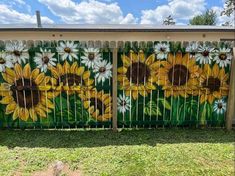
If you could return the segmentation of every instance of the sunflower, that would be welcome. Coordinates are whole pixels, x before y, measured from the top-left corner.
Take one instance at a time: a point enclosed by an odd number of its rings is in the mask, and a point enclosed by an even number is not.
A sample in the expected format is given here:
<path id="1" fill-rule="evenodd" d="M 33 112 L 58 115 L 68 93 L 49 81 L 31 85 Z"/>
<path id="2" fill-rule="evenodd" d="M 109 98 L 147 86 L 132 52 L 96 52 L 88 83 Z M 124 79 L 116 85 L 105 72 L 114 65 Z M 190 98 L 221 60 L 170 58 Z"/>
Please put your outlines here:
<path id="1" fill-rule="evenodd" d="M 56 67 L 51 67 L 49 68 L 52 74 L 51 82 L 52 86 L 52 87 L 55 91 L 54 94 L 55 96 L 59 95 L 60 91 L 66 91 L 67 94 L 70 95 L 76 92 L 79 93 L 81 93 L 83 91 L 92 89 L 92 85 L 94 81 L 94 80 L 89 78 L 90 76 L 90 71 L 85 71 L 84 67 L 79 67 L 77 64 L 77 62 L 74 62 L 70 67 L 70 65 L 66 60 L 65 62 L 62 66 L 59 62 Z"/>
<path id="2" fill-rule="evenodd" d="M 107 121 L 111 119 L 112 117 L 112 97 L 108 94 L 104 93 L 104 91 L 100 91 L 98 92 L 94 89 L 91 91 L 87 91 L 82 95 L 80 96 L 83 101 L 83 105 L 85 109 L 87 109 L 89 113 L 92 117 L 98 121 Z"/>
<path id="3" fill-rule="evenodd" d="M 166 97 L 173 96 L 175 97 L 181 95 L 182 97 L 186 97 L 190 94 L 192 94 L 196 95 L 197 93 L 197 86 L 199 83 L 198 78 L 200 73 L 200 69 L 196 64 L 196 63 L 195 59 L 189 59 L 190 57 L 189 53 L 188 53 L 183 56 L 182 57 L 182 53 L 177 53 L 175 56 L 171 54 L 168 55 L 168 59 L 165 61 L 161 61 L 162 66 L 159 70 L 157 76 L 158 77 L 157 84 L 161 86 L 162 86 L 163 89 Z"/>
<path id="4" fill-rule="evenodd" d="M 23 69 L 19 64 L 15 64 L 14 69 L 6 68 L 6 72 L 2 73 L 3 79 L 7 82 L 1 84 L 1 93 L 0 93 L 3 97 L 0 103 L 6 104 L 6 114 L 10 114 L 13 113 L 13 118 L 14 120 L 18 118 L 23 119 L 21 120 L 27 121 L 30 117 L 33 121 L 37 120 L 38 116 L 42 117 L 46 117 L 48 112 L 50 112 L 54 108 L 54 104 L 48 99 L 53 98 L 47 95 L 47 91 L 51 88 L 46 84 L 49 82 L 50 78 L 43 73 L 40 73 L 39 69 L 35 69 L 31 72 L 30 64 L 27 64 Z"/>
<path id="5" fill-rule="evenodd" d="M 204 67 L 203 72 L 200 76 L 200 85 L 201 89 L 200 98 L 200 103 L 202 103 L 208 100 L 210 104 L 212 104 L 215 98 L 219 99 L 223 97 L 228 95 L 229 86 L 228 86 L 227 82 L 229 78 L 229 75 L 225 73 L 225 72 L 224 68 L 220 69 L 219 70 L 219 66 L 216 64 L 215 63 L 213 67 L 212 70 L 208 64 L 207 63 Z"/>
<path id="6" fill-rule="evenodd" d="M 141 51 L 137 54 L 132 51 L 130 51 L 130 56 L 122 55 L 122 58 L 123 66 L 118 68 L 118 82 L 119 80 L 121 90 L 125 90 L 125 94 L 128 96 L 132 95 L 133 99 L 137 99 L 138 95 L 139 94 L 143 96 L 147 96 L 151 91 L 156 89 L 156 88 L 153 84 L 156 80 L 155 74 L 160 65 L 159 62 L 155 62 L 155 54 L 150 55 L 146 60 L 144 53 Z"/>

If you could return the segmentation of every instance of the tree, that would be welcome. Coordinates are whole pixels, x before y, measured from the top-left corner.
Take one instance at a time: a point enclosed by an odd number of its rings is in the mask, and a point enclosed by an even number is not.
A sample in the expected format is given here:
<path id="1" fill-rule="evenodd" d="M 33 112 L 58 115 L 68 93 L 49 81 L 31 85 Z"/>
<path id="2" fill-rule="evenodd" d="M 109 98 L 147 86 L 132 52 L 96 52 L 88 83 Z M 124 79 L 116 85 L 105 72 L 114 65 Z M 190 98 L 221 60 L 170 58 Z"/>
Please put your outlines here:
<path id="1" fill-rule="evenodd" d="M 221 16 L 225 15 L 229 17 L 232 15 L 234 15 L 235 11 L 235 1 L 233 0 L 226 0 L 225 3 L 223 11 L 221 12 Z M 221 25 L 224 26 L 232 26 L 233 23 L 235 23 L 234 18 L 229 21 L 227 21 L 223 24 Z"/>
<path id="2" fill-rule="evenodd" d="M 163 20 L 163 25 L 175 25 L 175 22 L 172 16 L 170 15 Z"/>
<path id="3" fill-rule="evenodd" d="M 215 11 L 211 10 L 207 10 L 204 14 L 200 15 L 198 15 L 194 17 L 189 21 L 190 23 L 190 25 L 216 25 L 216 20 L 217 16 Z"/>
<path id="4" fill-rule="evenodd" d="M 221 13 L 221 15 L 225 15 L 230 17 L 231 15 L 231 13 L 232 15 L 235 10 L 235 1 L 233 0 L 226 0 L 225 2 L 224 9 Z"/>

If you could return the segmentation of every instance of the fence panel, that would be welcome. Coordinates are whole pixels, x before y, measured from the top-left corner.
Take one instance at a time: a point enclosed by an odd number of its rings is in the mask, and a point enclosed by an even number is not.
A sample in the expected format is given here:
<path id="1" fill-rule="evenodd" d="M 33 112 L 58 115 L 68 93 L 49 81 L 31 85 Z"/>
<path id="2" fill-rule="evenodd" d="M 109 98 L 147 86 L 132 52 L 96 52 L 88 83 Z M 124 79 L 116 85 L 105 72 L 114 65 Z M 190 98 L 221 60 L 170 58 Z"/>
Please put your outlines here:
<path id="1" fill-rule="evenodd" d="M 83 127 L 103 127 L 110 128 L 112 119 L 112 52 L 108 47 L 108 42 L 102 47 L 99 41 L 94 44 L 94 42 L 66 41 L 7 41 L 1 42 L 0 55 L 0 68 L 1 74 L 0 78 L 1 86 L 0 95 L 1 99 L 0 104 L 1 113 L 0 120 L 0 127 L 25 128 L 60 128 Z"/>
<path id="2" fill-rule="evenodd" d="M 126 43 L 125 47 L 119 49 L 118 58 L 118 123 L 119 127 L 147 127 L 170 126 L 196 126 L 200 125 L 215 126 L 224 126 L 229 87 L 230 64 L 232 59 L 232 47 L 231 43 L 223 42 L 179 42 L 156 41 L 152 42 L 140 42 L 140 45 Z"/>

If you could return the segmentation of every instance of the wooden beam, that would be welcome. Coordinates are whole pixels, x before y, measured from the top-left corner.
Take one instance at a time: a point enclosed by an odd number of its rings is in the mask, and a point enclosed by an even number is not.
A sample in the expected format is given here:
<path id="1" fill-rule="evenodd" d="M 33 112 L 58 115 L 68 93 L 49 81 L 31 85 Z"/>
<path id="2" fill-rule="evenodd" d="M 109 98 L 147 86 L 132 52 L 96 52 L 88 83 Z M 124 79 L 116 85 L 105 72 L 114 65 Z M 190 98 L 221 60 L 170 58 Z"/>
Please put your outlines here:
<path id="1" fill-rule="evenodd" d="M 118 130 L 117 127 L 117 58 L 118 60 L 117 56 L 118 52 L 117 54 L 117 48 L 113 48 L 113 66 L 112 87 L 112 114 L 113 116 L 112 121 L 113 131 L 117 131 Z"/>
<path id="2" fill-rule="evenodd" d="M 226 128 L 227 130 L 231 130 L 232 128 L 233 119 L 235 116 L 235 46 L 233 49 L 233 58 L 231 62 L 230 80 L 229 93 L 227 105 L 226 124 Z"/>

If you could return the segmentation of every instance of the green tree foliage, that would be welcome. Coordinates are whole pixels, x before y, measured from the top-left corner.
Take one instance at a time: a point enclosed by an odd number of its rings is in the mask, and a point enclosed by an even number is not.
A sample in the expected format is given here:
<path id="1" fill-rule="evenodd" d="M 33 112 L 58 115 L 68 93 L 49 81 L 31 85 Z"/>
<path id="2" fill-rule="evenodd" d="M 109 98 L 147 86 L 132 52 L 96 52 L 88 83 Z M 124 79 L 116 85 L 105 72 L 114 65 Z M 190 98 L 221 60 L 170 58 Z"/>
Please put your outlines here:
<path id="1" fill-rule="evenodd" d="M 235 10 L 235 1 L 233 0 L 226 0 L 225 2 L 224 9 L 221 14 L 222 15 L 231 16 Z"/>
<path id="2" fill-rule="evenodd" d="M 163 20 L 163 25 L 175 25 L 175 22 L 172 16 L 170 15 Z"/>
<path id="3" fill-rule="evenodd" d="M 217 16 L 215 11 L 211 10 L 207 10 L 204 14 L 193 17 L 190 21 L 190 25 L 216 25 L 216 20 Z"/>

